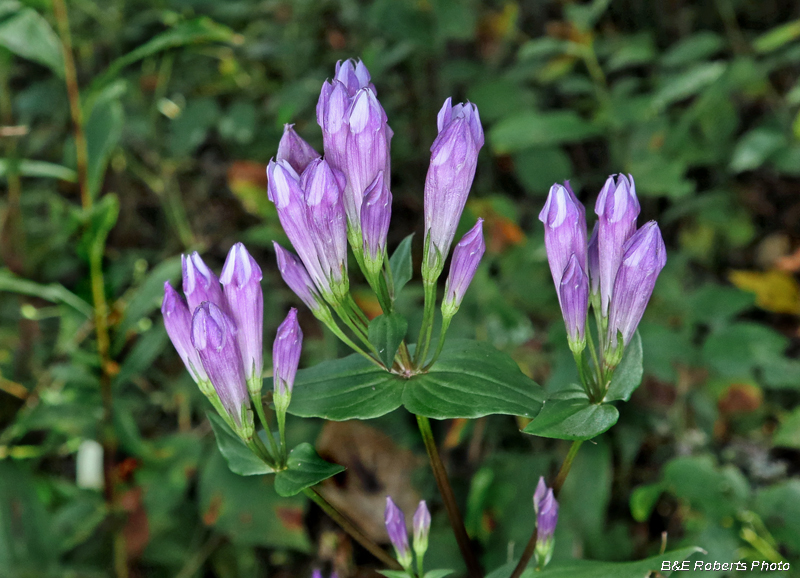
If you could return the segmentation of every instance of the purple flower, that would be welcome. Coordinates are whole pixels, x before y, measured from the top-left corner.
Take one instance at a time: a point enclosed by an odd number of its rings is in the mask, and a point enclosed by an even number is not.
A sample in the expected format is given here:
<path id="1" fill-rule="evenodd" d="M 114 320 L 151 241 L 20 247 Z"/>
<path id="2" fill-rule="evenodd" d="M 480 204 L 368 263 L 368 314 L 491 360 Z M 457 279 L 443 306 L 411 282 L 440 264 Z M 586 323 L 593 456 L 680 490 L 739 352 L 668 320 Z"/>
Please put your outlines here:
<path id="1" fill-rule="evenodd" d="M 347 86 L 343 83 L 335 79 L 323 84 L 316 109 L 317 121 L 322 130 L 325 160 L 340 171 L 344 169 L 346 162 L 346 150 L 347 136 L 349 132 L 346 120 L 346 115 L 350 107 L 352 97 L 355 92 L 349 93 Z"/>
<path id="2" fill-rule="evenodd" d="M 643 315 L 644 311 L 651 296 L 658 276 L 666 263 L 666 249 L 658 226 L 655 221 L 650 221 L 637 230 L 624 245 L 621 261 L 616 277 L 610 307 L 606 348 L 604 359 L 607 365 L 615 367 L 622 358 L 622 350 L 630 341 Z M 623 343 L 618 343 L 620 335 Z"/>
<path id="3" fill-rule="evenodd" d="M 454 250 L 449 274 L 447 279 L 442 307 L 442 313 L 445 318 L 451 318 L 459 308 L 467 289 L 472 281 L 485 250 L 482 228 L 483 219 L 479 218 L 475 226 L 467 232 L 456 246 Z"/>
<path id="4" fill-rule="evenodd" d="M 365 88 L 370 88 L 373 92 L 377 94 L 375 87 L 371 82 L 371 77 L 368 70 L 361 60 L 348 59 L 344 61 L 338 61 L 335 68 L 335 74 L 334 78 L 345 85 L 349 94 L 352 96 L 360 89 Z"/>
<path id="5" fill-rule="evenodd" d="M 585 209 L 575 196 L 570 187 L 568 181 L 564 185 L 554 184 L 551 188 L 545 205 L 539 215 L 539 220 L 544 223 L 545 231 L 545 243 L 549 265 L 556 288 L 560 286 L 562 276 L 572 255 L 576 256 L 578 263 L 584 270 L 587 266 L 587 231 L 585 216 Z"/>
<path id="6" fill-rule="evenodd" d="M 558 519 L 558 504 L 555 498 L 552 488 L 548 488 L 541 477 L 534 496 L 534 510 L 536 514 L 537 540 L 535 550 L 535 555 L 539 568 L 544 567 L 549 561 L 552 556 L 554 543 L 553 537 Z"/>
<path id="7" fill-rule="evenodd" d="M 453 105 L 448 97 L 437 117 L 438 135 L 431 147 L 431 160 L 425 183 L 425 238 L 423 268 L 423 277 L 430 282 L 441 273 L 448 253 L 476 171 L 478 153 L 484 142 L 484 138 L 477 107 L 470 103 Z"/>
<path id="8" fill-rule="evenodd" d="M 169 337 L 187 369 L 196 383 L 205 385 L 210 381 L 203 366 L 199 355 L 192 343 L 191 333 L 192 321 L 192 315 L 184 298 L 171 286 L 167 280 L 164 284 L 164 297 L 161 309 L 164 320 L 165 327 Z"/>
<path id="9" fill-rule="evenodd" d="M 192 343 L 198 354 L 223 407 L 238 428 L 249 426 L 252 431 L 252 415 L 249 411 L 249 399 L 245 376 L 236 336 L 236 328 L 232 320 L 222 309 L 212 302 L 204 302 L 195 310 L 192 321 Z"/>
<path id="10" fill-rule="evenodd" d="M 405 568 L 409 567 L 412 562 L 412 556 L 408 541 L 408 534 L 405 522 L 405 518 L 401 509 L 387 496 L 385 515 L 385 524 L 390 540 L 394 547 L 398 561 Z"/>
<path id="11" fill-rule="evenodd" d="M 315 311 L 324 306 L 313 282 L 301 260 L 293 253 L 285 249 L 276 242 L 272 241 L 275 250 L 280 273 L 283 279 L 292 291 L 313 311 Z"/>
<path id="12" fill-rule="evenodd" d="M 632 176 L 619 175 L 616 181 L 613 174 L 607 180 L 598 197 L 595 207 L 595 212 L 598 216 L 598 231 L 597 236 L 599 263 L 602 316 L 607 317 L 617 273 L 623 254 L 625 242 L 629 239 L 636 229 L 636 221 L 640 211 L 640 207 L 635 191 L 635 185 Z"/>
<path id="13" fill-rule="evenodd" d="M 570 259 L 562 275 L 558 291 L 559 302 L 567 331 L 569 344 L 573 352 L 577 354 L 584 349 L 586 345 L 585 328 L 588 310 L 589 298 L 589 280 L 574 253 Z"/>
<path id="14" fill-rule="evenodd" d="M 384 178 L 383 171 L 379 171 L 375 178 L 365 192 L 361 212 L 361 228 L 363 239 L 363 252 L 365 265 L 371 275 L 377 275 L 383 264 L 386 247 L 387 236 L 391 217 L 392 197 Z"/>
<path id="15" fill-rule="evenodd" d="M 283 135 L 279 143 L 276 160 L 284 160 L 288 162 L 297 173 L 302 173 L 311 161 L 321 156 L 314 148 L 297 134 L 294 129 L 292 124 L 285 124 Z"/>
<path id="16" fill-rule="evenodd" d="M 262 273 L 260 268 L 242 243 L 236 243 L 229 252 L 222 271 L 221 280 L 230 313 L 237 328 L 237 339 L 248 384 L 252 395 L 256 396 L 260 395 L 262 384 L 263 354 L 263 297 L 261 285 Z"/>
<path id="17" fill-rule="evenodd" d="M 429 534 L 431 522 L 431 516 L 426 504 L 425 500 L 421 500 L 413 518 L 413 548 L 419 560 L 428 549 Z"/>
<path id="18" fill-rule="evenodd" d="M 588 243 L 587 259 L 588 271 L 587 271 L 590 281 L 590 294 L 593 296 L 599 294 L 600 284 L 600 273 L 599 254 L 597 236 L 597 223 L 595 223 L 590 237 Z"/>
<path id="19" fill-rule="evenodd" d="M 297 312 L 296 308 L 291 308 L 287 316 L 278 328 L 273 347 L 273 360 L 274 392 L 275 396 L 287 397 L 291 395 L 295 378 L 298 368 L 302 347 L 303 335 L 297 319 Z"/>
<path id="20" fill-rule="evenodd" d="M 533 504 L 535 513 L 538 514 L 540 507 L 541 502 L 543 501 L 547 493 L 548 489 L 543 476 L 540 476 L 533 498 Z"/>
<path id="21" fill-rule="evenodd" d="M 282 226 L 320 294 L 333 304 L 342 300 L 348 292 L 347 263 L 347 235 L 344 211 L 341 199 L 344 178 L 339 172 L 334 170 L 323 159 L 314 159 L 300 177 L 286 161 L 271 161 L 268 168 L 269 182 L 269 198 L 275 203 Z"/>
<path id="22" fill-rule="evenodd" d="M 190 311 L 194 312 L 201 303 L 207 301 L 213 303 L 227 312 L 227 305 L 219 279 L 207 266 L 203 261 L 198 252 L 194 251 L 190 256 L 182 255 L 183 290 Z"/>
<path id="23" fill-rule="evenodd" d="M 314 569 L 312 572 L 312 578 L 323 578 L 322 572 L 318 569 Z"/>

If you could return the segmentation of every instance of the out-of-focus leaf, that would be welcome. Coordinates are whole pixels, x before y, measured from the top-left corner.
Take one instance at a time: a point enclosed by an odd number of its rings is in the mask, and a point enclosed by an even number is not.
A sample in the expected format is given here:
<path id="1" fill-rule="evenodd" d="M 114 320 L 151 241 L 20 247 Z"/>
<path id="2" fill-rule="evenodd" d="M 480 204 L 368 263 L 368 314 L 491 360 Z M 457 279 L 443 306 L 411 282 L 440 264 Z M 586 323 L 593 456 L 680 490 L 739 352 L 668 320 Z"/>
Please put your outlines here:
<path id="1" fill-rule="evenodd" d="M 136 344 L 126 356 L 121 365 L 119 372 L 115 377 L 113 382 L 115 387 L 125 383 L 128 380 L 145 371 L 164 351 L 168 341 L 166 332 L 164 328 L 163 324 L 159 323 L 139 337 Z"/>
<path id="2" fill-rule="evenodd" d="M 788 341 L 782 335 L 763 325 L 754 323 L 739 322 L 732 324 L 717 331 L 708 336 L 703 346 L 703 357 L 706 363 L 724 377 L 739 378 L 749 376 L 751 371 L 755 368 L 769 365 L 782 358 L 782 353 L 786 347 Z"/>
<path id="3" fill-rule="evenodd" d="M 697 61 L 704 60 L 709 58 L 721 50 L 725 45 L 724 38 L 715 32 L 706 30 L 695 33 L 682 39 L 670 47 L 661 57 L 661 65 L 668 67 L 679 67 Z"/>
<path id="4" fill-rule="evenodd" d="M 256 108 L 252 103 L 243 101 L 237 101 L 229 108 L 223 117 L 219 120 L 219 132 L 222 137 L 233 141 L 240 144 L 246 144 L 252 142 L 255 134 L 256 122 Z"/>
<path id="5" fill-rule="evenodd" d="M 600 128 L 594 125 L 589 121 L 581 118 L 578 114 L 571 110 L 559 110 L 544 112 L 529 112 L 511 116 L 500 121 L 490 130 L 489 135 L 493 150 L 497 154 L 504 154 L 511 153 L 532 147 L 540 147 L 581 141 L 594 136 L 600 133 Z"/>
<path id="6" fill-rule="evenodd" d="M 513 156 L 514 170 L 524 186 L 532 192 L 539 194 L 545 194 L 554 183 L 562 182 L 570 178 L 572 174 L 572 164 L 569 156 L 561 148 L 554 146 L 548 147 L 538 147 L 530 148 L 516 152 Z"/>
<path id="7" fill-rule="evenodd" d="M 111 85 L 106 89 L 109 93 L 107 97 L 101 94 L 92 108 L 91 113 L 85 127 L 87 146 L 88 164 L 87 175 L 90 193 L 94 198 L 98 194 L 103 182 L 106 170 L 111 154 L 121 138 L 124 121 L 124 109 L 117 95 L 124 91 L 124 85 Z"/>
<path id="8" fill-rule="evenodd" d="M 287 460 L 287 469 L 277 472 L 275 480 L 275 490 L 280 496 L 287 497 L 293 496 L 345 470 L 343 466 L 327 462 L 318 456 L 313 446 L 308 443 L 302 443 L 293 449 L 290 453 Z"/>
<path id="9" fill-rule="evenodd" d="M 665 79 L 661 87 L 653 97 L 652 105 L 655 110 L 660 111 L 673 103 L 695 95 L 719 79 L 727 69 L 727 63 L 719 61 L 699 63 L 681 73 Z"/>
<path id="10" fill-rule="evenodd" d="M 768 311 L 795 315 L 800 313 L 800 286 L 792 275 L 785 271 L 771 270 L 766 272 L 754 271 L 731 271 L 729 278 L 732 283 L 740 289 L 754 293 L 756 297 L 756 306 Z"/>
<path id="11" fill-rule="evenodd" d="M 17 162 L 17 171 L 22 176 L 59 179 L 70 182 L 76 182 L 77 177 L 76 171 L 70 168 L 50 162 L 26 159 L 22 159 Z M 0 159 L 0 177 L 4 177 L 8 174 L 10 163 L 10 159 Z"/>
<path id="12" fill-rule="evenodd" d="M 87 216 L 88 225 L 77 248 L 78 252 L 87 258 L 101 258 L 103 253 L 107 236 L 116 223 L 119 213 L 119 201 L 116 195 L 110 193 L 105 195 L 96 203 L 92 207 Z"/>
<path id="13" fill-rule="evenodd" d="M 782 132 L 774 129 L 766 128 L 756 128 L 743 135 L 736 144 L 730 163 L 730 169 L 735 172 L 740 172 L 757 169 L 772 155 L 786 145 L 786 138 Z"/>
<path id="14" fill-rule="evenodd" d="M 55 283 L 44 285 L 31 281 L 19 278 L 6 269 L 0 269 L 0 291 L 4 291 L 21 294 L 35 296 L 54 303 L 64 303 L 72 307 L 87 317 L 93 317 L 93 306 L 68 290 L 61 284 Z"/>
<path id="15" fill-rule="evenodd" d="M 784 447 L 796 449 L 800 449 L 800 406 L 791 412 L 781 421 L 780 425 L 774 435 L 773 440 L 773 444 L 777 447 Z"/>
<path id="16" fill-rule="evenodd" d="M 791 546 L 795 553 L 800 553 L 800 480 L 795 478 L 783 481 L 771 486 L 759 490 L 756 497 L 756 510 L 764 521 L 767 527 L 776 539 Z"/>
<path id="17" fill-rule="evenodd" d="M 652 196 L 665 195 L 675 199 L 685 197 L 694 192 L 697 183 L 684 177 L 687 169 L 686 163 L 676 159 L 669 159 L 659 154 L 650 154 L 645 157 L 631 162 L 629 171 L 636 176 L 637 191 L 643 196 Z"/>
<path id="18" fill-rule="evenodd" d="M 656 57 L 656 48 L 654 44 L 652 35 L 648 33 L 640 33 L 628 38 L 621 39 L 619 46 L 613 52 L 606 65 L 609 71 L 616 71 L 630 66 L 634 66 L 649 63 Z"/>
<path id="19" fill-rule="evenodd" d="M 698 290 L 691 296 L 688 311 L 695 322 L 717 324 L 722 323 L 752 307 L 754 303 L 753 294 L 723 285 L 711 284 L 706 284 Z"/>
<path id="20" fill-rule="evenodd" d="M 663 481 L 672 493 L 678 497 L 689 501 L 691 507 L 697 511 L 703 512 L 717 519 L 735 515 L 746 503 L 750 492 L 750 486 L 739 470 L 732 466 L 718 467 L 712 457 L 707 455 L 677 457 L 669 462 L 664 469 Z"/>
<path id="21" fill-rule="evenodd" d="M 753 48 L 759 53 L 765 53 L 772 52 L 800 37 L 800 20 L 796 20 L 779 26 L 767 32 L 755 39 L 753 43 Z"/>
<path id="22" fill-rule="evenodd" d="M 46 66 L 61 78 L 64 73 L 64 66 L 61 45 L 58 37 L 45 18 L 40 15 L 32 8 L 23 8 L 18 12 L 0 22 L 0 45 L 21 57 L 37 62 Z"/>
<path id="23" fill-rule="evenodd" d="M 633 518 L 638 522 L 644 522 L 648 520 L 659 499 L 665 488 L 663 484 L 658 483 L 648 484 L 635 488 L 632 493 L 630 499 L 630 508 Z"/>
<path id="24" fill-rule="evenodd" d="M 235 42 L 237 38 L 236 34 L 229 28 L 206 17 L 202 17 L 180 23 L 171 29 L 156 36 L 146 43 L 112 62 L 103 74 L 95 79 L 90 90 L 95 93 L 106 84 L 116 79 L 122 69 L 140 60 L 169 49 L 193 44 L 217 42 Z"/>
<path id="25" fill-rule="evenodd" d="M 204 141 L 209 130 L 217 121 L 219 114 L 219 108 L 216 100 L 208 98 L 199 98 L 189 102 L 185 110 L 176 119 L 172 121 L 170 145 L 173 153 L 180 156 L 189 154 Z"/>
<path id="26" fill-rule="evenodd" d="M 221 417 L 210 411 L 206 413 L 212 426 L 220 453 L 224 456 L 231 471 L 241 476 L 251 476 L 272 473 L 274 470 L 252 452 L 244 443 L 228 426 Z"/>
<path id="27" fill-rule="evenodd" d="M 603 401 L 615 401 L 617 400 L 628 401 L 635 390 L 641 383 L 643 372 L 643 366 L 642 341 L 637 330 L 628 346 L 627 345 L 622 360 L 613 375 L 606 395 Z"/>

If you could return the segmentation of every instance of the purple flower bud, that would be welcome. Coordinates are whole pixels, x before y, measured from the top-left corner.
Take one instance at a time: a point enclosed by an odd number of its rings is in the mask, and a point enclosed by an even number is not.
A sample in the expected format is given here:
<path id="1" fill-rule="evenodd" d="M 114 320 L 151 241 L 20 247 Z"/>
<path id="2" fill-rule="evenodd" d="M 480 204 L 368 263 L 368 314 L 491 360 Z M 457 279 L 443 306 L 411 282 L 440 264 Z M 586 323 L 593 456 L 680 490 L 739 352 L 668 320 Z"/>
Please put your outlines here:
<path id="1" fill-rule="evenodd" d="M 323 576 L 320 570 L 315 568 L 312 572 L 312 578 L 323 578 Z"/>
<path id="2" fill-rule="evenodd" d="M 585 329 L 589 300 L 589 280 L 578 261 L 577 257 L 573 253 L 562 275 L 558 292 L 559 300 L 568 336 L 569 346 L 576 355 L 586 347 Z"/>
<path id="3" fill-rule="evenodd" d="M 242 243 L 236 243 L 229 252 L 222 271 L 221 280 L 230 313 L 237 328 L 237 339 L 248 384 L 252 395 L 259 395 L 262 387 L 263 351 L 263 296 L 261 284 L 262 274 L 261 269 Z"/>
<path id="4" fill-rule="evenodd" d="M 211 381 L 223 407 L 238 427 L 246 426 L 242 419 L 249 407 L 249 399 L 245 376 L 236 336 L 236 329 L 232 320 L 215 303 L 203 302 L 195 311 L 192 321 L 192 342 L 202 361 L 203 366 Z"/>
<path id="5" fill-rule="evenodd" d="M 389 187 L 389 175 L 386 171 L 389 154 L 389 146 L 386 129 L 386 115 L 372 90 L 368 89 L 361 89 L 355 95 L 347 115 L 349 130 L 346 146 L 346 162 L 344 170 L 348 180 L 344 195 L 344 204 L 349 226 L 357 236 L 359 250 L 361 239 L 361 219 L 360 214 L 365 191 L 374 181 L 379 172 L 383 171 L 386 187 Z"/>
<path id="6" fill-rule="evenodd" d="M 423 269 L 423 277 L 428 280 L 435 279 L 441 272 L 448 253 L 476 171 L 478 153 L 483 144 L 484 138 L 477 107 L 470 103 L 453 105 L 448 97 L 438 115 L 437 122 L 439 133 L 431 147 L 431 160 L 425 183 L 425 238 Z"/>
<path id="7" fill-rule="evenodd" d="M 408 542 L 408 534 L 405 522 L 405 518 L 401 509 L 387 496 L 385 515 L 385 524 L 390 540 L 394 546 L 397 558 L 400 563 L 403 567 L 408 567 L 412 561 L 412 556 Z"/>
<path id="8" fill-rule="evenodd" d="M 537 514 L 537 533 L 538 531 L 537 541 L 546 542 L 552 538 L 557 524 L 559 506 L 554 496 L 552 488 L 548 488 L 544 498 L 539 502 L 539 506 Z"/>
<path id="9" fill-rule="evenodd" d="M 275 396 L 290 396 L 293 388 L 294 381 L 297 371 L 302 347 L 303 335 L 297 320 L 297 312 L 296 308 L 291 308 L 287 316 L 278 328 L 273 347 L 273 368 Z"/>
<path id="10" fill-rule="evenodd" d="M 419 560 L 427 550 L 431 520 L 431 516 L 426 504 L 425 500 L 421 500 L 413 518 L 413 548 Z"/>
<path id="11" fill-rule="evenodd" d="M 202 364 L 199 354 L 193 345 L 191 336 L 192 316 L 184 299 L 171 285 L 168 280 L 164 284 L 164 297 L 161 309 L 164 320 L 165 327 L 169 337 L 187 369 L 196 383 L 208 382 L 209 378 Z"/>
<path id="12" fill-rule="evenodd" d="M 540 476 L 533 498 L 533 504 L 535 513 L 538 515 L 539 510 L 540 506 L 546 495 L 548 490 L 543 476 Z"/>
<path id="13" fill-rule="evenodd" d="M 313 282 L 301 260 L 294 254 L 273 241 L 273 245 L 276 253 L 279 271 L 283 279 L 293 292 L 313 311 L 317 310 L 322 306 L 321 299 L 315 287 Z"/>
<path id="14" fill-rule="evenodd" d="M 344 84 L 351 98 L 359 89 L 365 88 L 369 88 L 377 94 L 374 86 L 371 82 L 370 74 L 366 67 L 360 59 L 355 62 L 352 58 L 346 60 L 337 62 L 335 70 L 335 79 Z"/>
<path id="15" fill-rule="evenodd" d="M 279 143 L 276 160 L 284 160 L 288 162 L 297 173 L 302 173 L 311 161 L 322 156 L 316 150 L 296 133 L 292 124 L 285 124 L 283 135 Z"/>
<path id="16" fill-rule="evenodd" d="M 227 306 L 219 279 L 207 266 L 203 261 L 198 252 L 194 251 L 190 256 L 182 255 L 183 289 L 190 311 L 194 312 L 202 302 L 207 301 L 213 303 L 227 312 Z"/>
<path id="17" fill-rule="evenodd" d="M 363 238 L 363 246 L 365 262 L 372 274 L 377 274 L 383 263 L 391 214 L 392 196 L 384 179 L 383 171 L 379 171 L 372 183 L 365 191 L 361 212 L 361 227 Z"/>
<path id="18" fill-rule="evenodd" d="M 348 93 L 347 85 L 337 80 L 330 82 L 325 82 L 322 87 L 316 110 L 317 121 L 322 130 L 323 136 L 323 146 L 325 154 L 325 160 L 335 168 L 343 171 L 346 161 L 346 146 L 348 131 L 346 116 L 350 106 L 352 95 Z"/>
<path id="19" fill-rule="evenodd" d="M 479 218 L 475 226 L 466 233 L 454 249 L 449 273 L 446 284 L 444 298 L 442 304 L 442 313 L 445 318 L 451 318 L 459 308 L 467 289 L 472 281 L 485 250 L 482 228 L 483 219 Z"/>
<path id="20" fill-rule="evenodd" d="M 590 281 L 590 295 L 596 295 L 599 293 L 600 285 L 600 273 L 599 254 L 597 236 L 597 223 L 595 223 L 590 237 L 588 243 L 587 257 L 588 265 L 588 274 Z"/>
<path id="21" fill-rule="evenodd" d="M 666 250 L 659 227 L 655 221 L 650 221 L 637 230 L 624 245 L 622 258 L 616 278 L 610 307 L 607 339 L 604 357 L 607 364 L 614 367 L 621 359 L 623 347 L 629 343 L 643 315 L 644 311 L 651 296 L 658 276 L 666 263 Z M 618 337 L 621 333 L 622 343 L 618 343 Z"/>
<path id="22" fill-rule="evenodd" d="M 269 183 L 269 198 L 275 203 L 282 226 L 318 290 L 326 299 L 334 301 L 342 299 L 348 290 L 346 249 L 347 243 L 345 218 L 341 200 L 341 191 L 343 184 L 343 175 L 332 169 L 323 159 L 314 159 L 300 177 L 286 161 L 271 161 L 268 167 Z"/>
<path id="23" fill-rule="evenodd" d="M 550 269 L 556 288 L 560 286 L 562 276 L 572 255 L 576 256 L 579 265 L 585 269 L 587 265 L 587 239 L 585 213 L 585 209 L 575 196 L 568 184 L 564 186 L 555 183 L 551 188 L 547 200 L 539 216 L 539 220 L 544 223 L 545 233 L 545 245 Z"/>
<path id="24" fill-rule="evenodd" d="M 598 249 L 600 273 L 600 286 L 602 309 L 602 316 L 607 316 L 616 276 L 623 253 L 623 246 L 636 229 L 636 220 L 641 209 L 636 195 L 634 182 L 632 176 L 619 175 L 615 183 L 613 174 L 607 180 L 598 197 L 595 207 L 595 212 L 598 216 Z"/>

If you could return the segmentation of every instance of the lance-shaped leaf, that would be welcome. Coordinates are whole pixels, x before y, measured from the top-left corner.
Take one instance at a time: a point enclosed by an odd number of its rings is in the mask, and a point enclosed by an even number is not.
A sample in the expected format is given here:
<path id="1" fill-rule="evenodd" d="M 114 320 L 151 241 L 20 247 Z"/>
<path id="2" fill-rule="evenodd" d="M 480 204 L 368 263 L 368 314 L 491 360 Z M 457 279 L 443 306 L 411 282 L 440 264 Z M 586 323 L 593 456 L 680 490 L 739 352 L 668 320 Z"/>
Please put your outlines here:
<path id="1" fill-rule="evenodd" d="M 296 495 L 305 489 L 313 486 L 345 470 L 343 466 L 330 463 L 320 458 L 311 444 L 307 443 L 302 443 L 290 451 L 287 462 L 287 469 L 277 473 L 275 481 L 275 490 L 281 497 L 288 497 Z"/>

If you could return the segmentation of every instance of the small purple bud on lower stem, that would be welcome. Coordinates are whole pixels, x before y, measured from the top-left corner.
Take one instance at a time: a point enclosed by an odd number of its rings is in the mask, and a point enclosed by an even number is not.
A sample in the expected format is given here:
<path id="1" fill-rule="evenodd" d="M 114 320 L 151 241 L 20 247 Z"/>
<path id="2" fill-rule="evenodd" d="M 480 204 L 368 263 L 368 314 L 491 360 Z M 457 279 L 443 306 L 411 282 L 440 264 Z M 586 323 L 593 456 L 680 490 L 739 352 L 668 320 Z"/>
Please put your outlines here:
<path id="1" fill-rule="evenodd" d="M 314 568 L 312 572 L 312 578 L 323 578 L 322 572 L 318 569 Z"/>
<path id="2" fill-rule="evenodd" d="M 213 303 L 203 302 L 195 311 L 192 321 L 192 343 L 198 352 L 206 372 L 217 393 L 221 403 L 240 436 L 246 439 L 252 436 L 254 427 L 247 386 L 236 336 L 236 328 L 229 316 L 219 307 Z"/>
<path id="3" fill-rule="evenodd" d="M 263 354 L 263 296 L 261 284 L 262 274 L 261 269 L 242 243 L 236 243 L 229 252 L 220 278 L 230 313 L 237 328 L 237 338 L 250 394 L 255 399 L 259 399 L 262 386 Z"/>
<path id="4" fill-rule="evenodd" d="M 279 143 L 276 159 L 287 161 L 298 174 L 303 172 L 311 161 L 321 156 L 314 148 L 297 134 L 294 129 L 292 124 L 285 124 L 283 135 Z"/>
<path id="5" fill-rule="evenodd" d="M 539 511 L 541 502 L 543 501 L 547 493 L 548 489 L 543 476 L 540 476 L 533 498 L 533 502 L 534 510 L 537 515 Z"/>
<path id="6" fill-rule="evenodd" d="M 589 281 L 577 258 L 573 253 L 562 275 L 558 293 L 559 300 L 567 332 L 570 349 L 576 354 L 580 353 L 586 346 L 585 330 L 589 300 Z"/>
<path id="7" fill-rule="evenodd" d="M 425 231 L 424 252 L 422 270 L 424 280 L 429 283 L 436 279 L 441 273 L 476 172 L 478 153 L 483 144 L 484 138 L 477 107 L 470 103 L 453 105 L 449 97 L 441 109 L 437 118 L 439 133 L 431 147 L 431 157 L 429 169 L 426 177 L 424 199 Z"/>
<path id="8" fill-rule="evenodd" d="M 377 175 L 365 192 L 361 212 L 361 228 L 363 239 L 363 257 L 367 275 L 377 276 L 383 265 L 386 248 L 386 242 L 391 216 L 392 197 L 384 178 L 383 171 L 379 171 Z"/>
<path id="9" fill-rule="evenodd" d="M 608 368 L 616 367 L 621 360 L 624 347 L 629 343 L 643 315 L 652 293 L 659 274 L 666 263 L 666 250 L 661 233 L 655 221 L 650 221 L 637 230 L 625 244 L 621 262 L 617 273 L 610 308 L 604 362 Z"/>
<path id="10" fill-rule="evenodd" d="M 598 197 L 595 207 L 595 212 L 598 216 L 597 235 L 602 316 L 607 317 L 615 281 L 626 242 L 636 230 L 636 221 L 640 211 L 640 206 L 636 195 L 634 182 L 632 176 L 619 175 L 616 181 L 613 174 L 607 180 Z"/>
<path id="11" fill-rule="evenodd" d="M 459 308 L 465 294 L 476 272 L 485 251 L 485 247 L 482 230 L 483 219 L 479 218 L 475 226 L 467 232 L 454 249 L 450 270 L 446 284 L 444 298 L 442 304 L 442 313 L 444 318 L 452 318 Z"/>
<path id="12" fill-rule="evenodd" d="M 431 522 L 431 516 L 426 504 L 425 500 L 421 500 L 413 518 L 413 548 L 419 562 L 424 555 L 428 548 L 429 540 L 429 534 Z"/>
<path id="13" fill-rule="evenodd" d="M 207 301 L 213 303 L 228 313 L 227 306 L 219 279 L 206 265 L 196 250 L 190 255 L 182 255 L 183 290 L 189 309 L 192 314 L 201 303 Z"/>
<path id="14" fill-rule="evenodd" d="M 587 263 L 587 230 L 585 218 L 585 209 L 572 192 L 568 186 L 554 184 L 551 188 L 546 203 L 539 215 L 539 220 L 543 222 L 545 230 L 545 244 L 549 265 L 556 289 L 560 286 L 562 276 L 572 255 L 576 256 L 579 265 L 585 270 Z"/>
<path id="15" fill-rule="evenodd" d="M 552 489 L 548 489 L 543 499 L 541 499 L 538 505 L 537 518 L 537 540 L 535 552 L 537 564 L 539 568 L 543 568 L 549 561 L 552 556 L 554 543 L 554 534 L 557 523 L 559 506 L 554 496 Z"/>
<path id="16" fill-rule="evenodd" d="M 401 509 L 387 496 L 385 515 L 385 524 L 390 540 L 393 544 L 398 562 L 406 569 L 410 568 L 412 561 L 412 554 L 408 542 L 408 534 L 405 522 L 405 518 Z"/>
<path id="17" fill-rule="evenodd" d="M 290 399 L 302 349 L 303 335 L 297 319 L 297 312 L 296 308 L 291 308 L 287 316 L 278 328 L 273 347 L 274 398 L 277 411 L 285 411 Z"/>
<path id="18" fill-rule="evenodd" d="M 164 284 L 164 296 L 161 309 L 166 330 L 172 343 L 190 374 L 196 383 L 202 384 L 201 389 L 208 390 L 209 378 L 206 373 L 199 355 L 192 343 L 191 331 L 192 327 L 192 315 L 183 297 L 172 287 L 167 280 Z"/>

